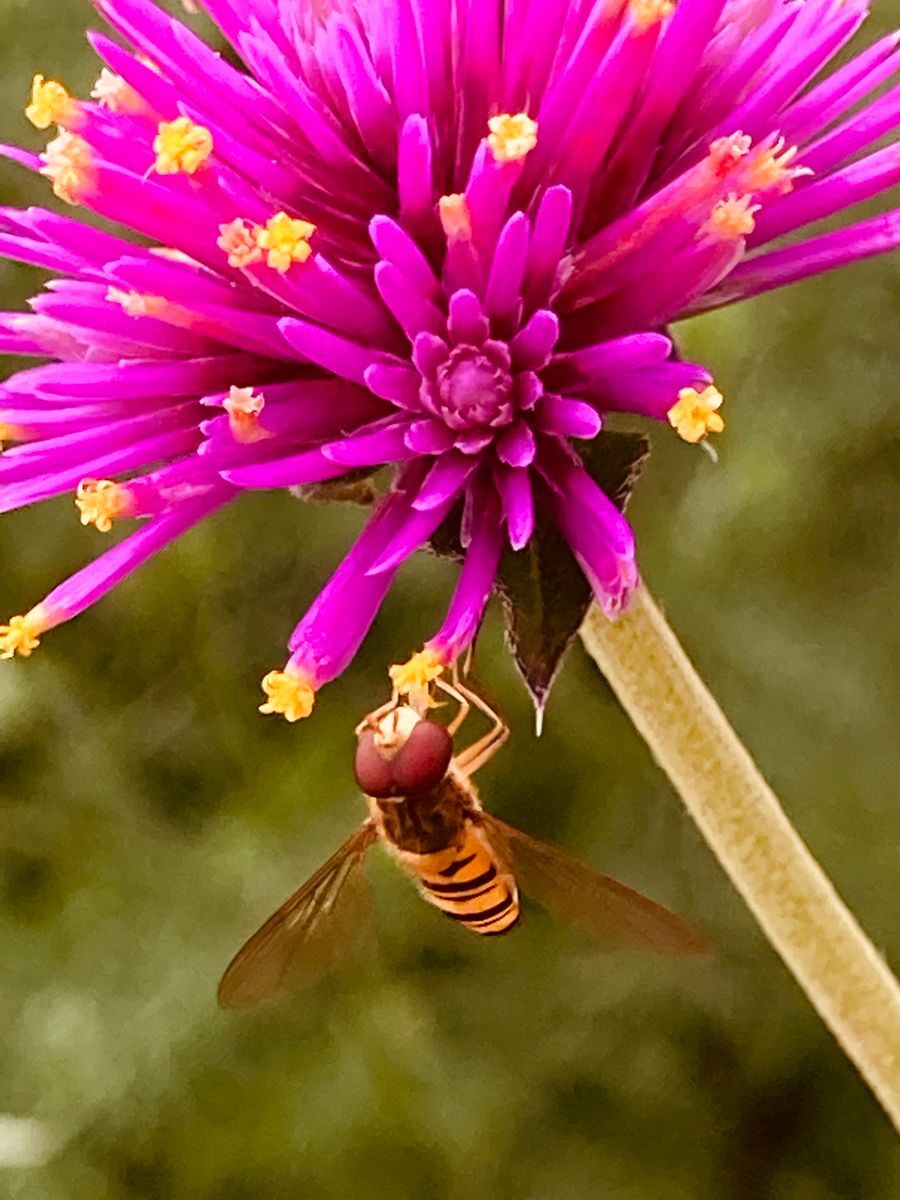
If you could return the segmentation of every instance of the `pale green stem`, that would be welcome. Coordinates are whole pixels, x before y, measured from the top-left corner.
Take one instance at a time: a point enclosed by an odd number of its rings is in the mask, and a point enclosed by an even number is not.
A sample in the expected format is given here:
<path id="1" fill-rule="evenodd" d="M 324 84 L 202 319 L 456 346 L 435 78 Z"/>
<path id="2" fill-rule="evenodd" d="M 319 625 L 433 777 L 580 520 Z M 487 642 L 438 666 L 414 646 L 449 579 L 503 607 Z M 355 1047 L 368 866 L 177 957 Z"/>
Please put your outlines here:
<path id="1" fill-rule="evenodd" d="M 585 645 L 682 799 L 692 817 L 771 942 L 895 1124 L 900 1130 L 900 986 L 788 819 L 775 796 L 686 655 L 646 587 L 639 588 L 626 614 L 611 622 L 596 608 L 591 609 L 580 632 Z"/>

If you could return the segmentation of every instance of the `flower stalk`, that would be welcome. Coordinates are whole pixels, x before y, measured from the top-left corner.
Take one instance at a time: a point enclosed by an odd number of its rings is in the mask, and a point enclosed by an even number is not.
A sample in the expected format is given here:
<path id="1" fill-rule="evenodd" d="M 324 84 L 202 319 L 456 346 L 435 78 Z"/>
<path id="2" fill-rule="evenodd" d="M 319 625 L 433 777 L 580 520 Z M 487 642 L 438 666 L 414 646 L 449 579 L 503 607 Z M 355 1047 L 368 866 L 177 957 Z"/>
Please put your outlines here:
<path id="1" fill-rule="evenodd" d="M 710 846 L 772 944 L 896 1126 L 900 1130 L 900 986 L 790 822 L 778 800 L 698 674 L 645 586 L 639 587 L 626 613 L 613 623 L 594 606 L 580 629 L 583 642 L 672 783 Z"/>

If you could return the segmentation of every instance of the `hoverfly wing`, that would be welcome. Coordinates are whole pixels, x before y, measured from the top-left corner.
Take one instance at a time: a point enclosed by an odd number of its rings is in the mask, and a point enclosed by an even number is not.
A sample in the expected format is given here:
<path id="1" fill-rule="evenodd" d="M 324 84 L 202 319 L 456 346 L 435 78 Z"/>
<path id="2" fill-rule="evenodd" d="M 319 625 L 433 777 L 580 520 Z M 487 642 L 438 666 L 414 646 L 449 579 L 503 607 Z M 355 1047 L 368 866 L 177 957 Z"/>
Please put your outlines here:
<path id="1" fill-rule="evenodd" d="M 666 955 L 693 956 L 710 954 L 713 949 L 705 937 L 686 920 L 624 884 L 585 865 L 560 848 L 540 841 L 482 811 L 477 818 L 494 850 L 516 878 L 522 890 L 553 914 L 605 940 L 621 944 L 647 947 Z"/>
<path id="2" fill-rule="evenodd" d="M 247 1008 L 292 987 L 301 988 L 327 972 L 365 930 L 369 909 L 366 880 L 361 869 L 368 849 L 377 838 L 374 822 L 367 820 L 313 876 L 273 914 L 239 951 L 224 973 L 217 992 L 220 1005 L 226 1008 Z"/>

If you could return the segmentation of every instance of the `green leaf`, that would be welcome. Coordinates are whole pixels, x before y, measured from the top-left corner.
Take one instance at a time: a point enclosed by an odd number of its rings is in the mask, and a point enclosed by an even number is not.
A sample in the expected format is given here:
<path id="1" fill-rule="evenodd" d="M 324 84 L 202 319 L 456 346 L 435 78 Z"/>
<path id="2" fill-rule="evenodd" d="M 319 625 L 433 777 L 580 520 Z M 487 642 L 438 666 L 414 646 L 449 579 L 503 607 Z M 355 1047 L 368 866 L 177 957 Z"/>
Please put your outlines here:
<path id="1" fill-rule="evenodd" d="M 649 440 L 645 435 L 626 431 L 605 431 L 592 441 L 576 443 L 577 450 L 589 474 L 620 510 L 624 512 L 634 488 L 647 463 L 651 448 Z"/>
<path id="2" fill-rule="evenodd" d="M 540 717 L 566 650 L 576 635 L 591 602 L 591 588 L 557 526 L 537 508 L 534 536 L 523 550 L 516 552 L 507 547 L 502 558 L 495 587 L 504 609 L 508 643 Z M 590 442 L 579 443 L 577 447 L 586 469 L 619 509 L 623 511 L 649 454 L 649 442 L 642 434 L 606 431 Z M 458 538 L 460 511 L 455 509 L 431 539 L 431 548 L 439 555 L 459 560 L 464 554 Z"/>
<path id="3" fill-rule="evenodd" d="M 551 520 L 538 511 L 532 539 L 523 550 L 515 552 L 507 548 L 501 561 L 496 587 L 504 609 L 508 643 L 538 712 L 543 710 L 566 649 L 578 630 L 590 603 L 591 588 L 569 547 Z"/>
<path id="4" fill-rule="evenodd" d="M 502 559 L 496 587 L 504 607 L 509 645 L 540 717 L 568 646 L 575 637 L 586 614 L 592 598 L 591 588 L 572 552 L 553 522 L 538 509 L 535 531 L 529 545 L 517 553 L 508 548 Z M 577 445 L 587 471 L 621 511 L 625 507 L 649 453 L 649 442 L 640 434 L 606 431 L 590 442 Z"/>

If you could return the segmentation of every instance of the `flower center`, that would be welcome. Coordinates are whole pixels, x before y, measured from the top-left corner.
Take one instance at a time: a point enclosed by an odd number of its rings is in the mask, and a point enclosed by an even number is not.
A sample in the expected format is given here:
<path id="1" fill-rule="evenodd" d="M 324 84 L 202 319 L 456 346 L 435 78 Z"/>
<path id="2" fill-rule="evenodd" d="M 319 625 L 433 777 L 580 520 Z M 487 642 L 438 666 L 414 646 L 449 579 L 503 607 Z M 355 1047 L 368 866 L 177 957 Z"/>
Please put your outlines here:
<path id="1" fill-rule="evenodd" d="M 487 342 L 480 351 L 466 345 L 455 348 L 437 372 L 437 406 L 446 424 L 455 431 L 500 427 L 509 424 L 514 416 L 514 406 L 510 396 L 512 384 L 509 354 L 503 344 Z"/>

